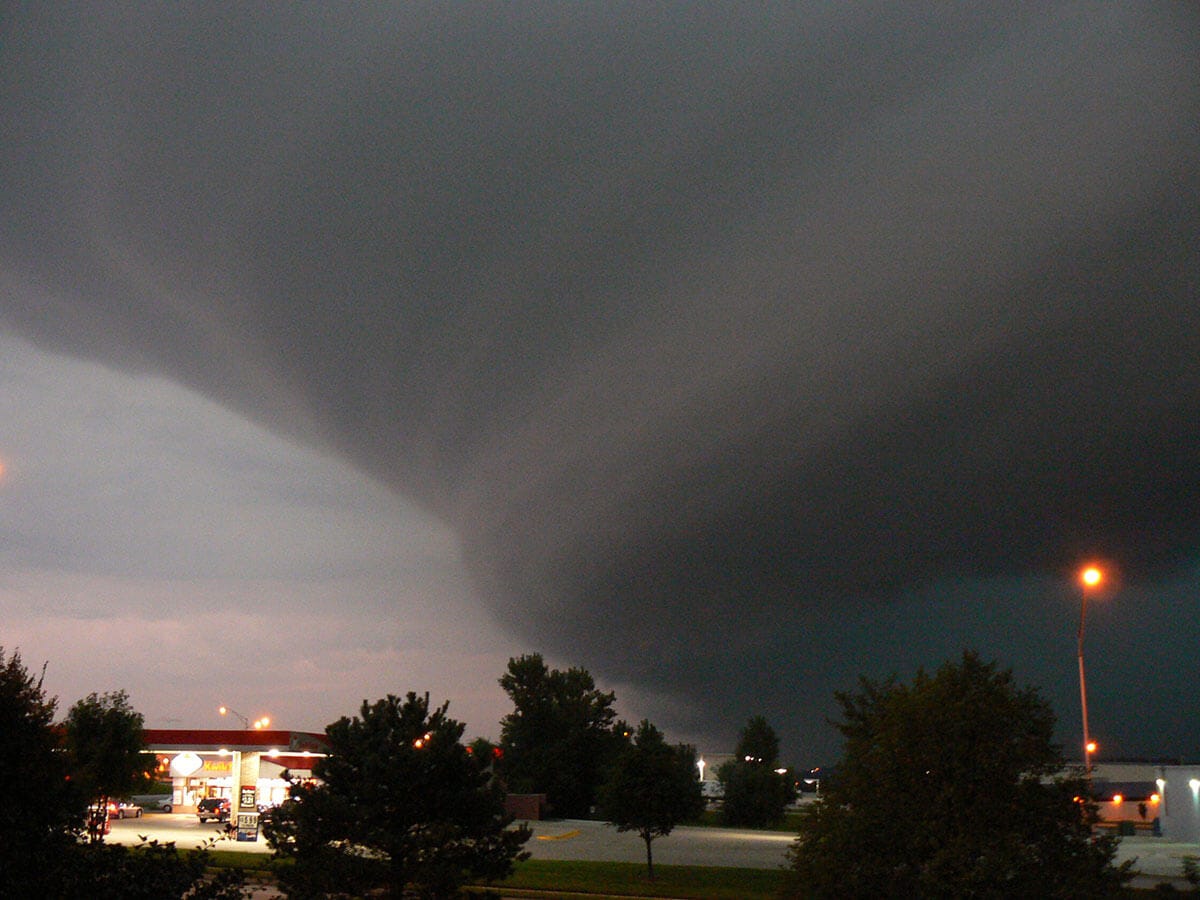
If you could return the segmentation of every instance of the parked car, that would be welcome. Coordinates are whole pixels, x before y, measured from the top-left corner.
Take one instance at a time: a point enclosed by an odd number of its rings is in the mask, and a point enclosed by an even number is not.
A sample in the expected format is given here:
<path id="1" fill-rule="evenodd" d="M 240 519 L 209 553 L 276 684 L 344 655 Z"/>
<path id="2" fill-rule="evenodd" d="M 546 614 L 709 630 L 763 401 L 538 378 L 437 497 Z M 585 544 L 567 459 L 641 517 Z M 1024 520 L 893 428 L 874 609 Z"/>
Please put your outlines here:
<path id="1" fill-rule="evenodd" d="M 116 805 L 116 812 L 109 815 L 114 816 L 119 819 L 130 818 L 140 818 L 143 813 L 143 808 L 135 803 L 129 802 L 121 802 Z"/>
<path id="2" fill-rule="evenodd" d="M 171 792 L 164 793 L 144 794 L 134 795 L 129 799 L 132 803 L 140 806 L 146 811 L 153 811 L 172 812 L 173 808 L 173 798 Z"/>
<path id="3" fill-rule="evenodd" d="M 231 814 L 231 804 L 229 799 L 221 798 L 205 798 L 200 801 L 197 807 L 197 816 L 200 823 L 205 823 L 211 819 L 220 822 L 228 822 Z"/>

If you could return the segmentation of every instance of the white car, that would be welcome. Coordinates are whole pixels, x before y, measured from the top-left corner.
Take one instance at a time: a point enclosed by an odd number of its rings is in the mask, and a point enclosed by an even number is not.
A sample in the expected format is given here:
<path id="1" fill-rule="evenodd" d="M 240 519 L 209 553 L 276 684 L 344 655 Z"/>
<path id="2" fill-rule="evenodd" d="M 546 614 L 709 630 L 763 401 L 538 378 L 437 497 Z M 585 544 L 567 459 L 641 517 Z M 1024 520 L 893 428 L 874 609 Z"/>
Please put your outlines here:
<path id="1" fill-rule="evenodd" d="M 141 806 L 143 810 L 152 811 L 160 811 L 169 813 L 173 811 L 173 798 L 171 793 L 160 793 L 158 794 L 150 794 L 134 795 L 130 798 L 132 804 Z"/>
<path id="2" fill-rule="evenodd" d="M 110 817 L 115 817 L 119 819 L 130 818 L 140 818 L 143 813 L 142 807 L 133 803 L 121 802 L 116 805 L 116 812 L 110 812 Z"/>

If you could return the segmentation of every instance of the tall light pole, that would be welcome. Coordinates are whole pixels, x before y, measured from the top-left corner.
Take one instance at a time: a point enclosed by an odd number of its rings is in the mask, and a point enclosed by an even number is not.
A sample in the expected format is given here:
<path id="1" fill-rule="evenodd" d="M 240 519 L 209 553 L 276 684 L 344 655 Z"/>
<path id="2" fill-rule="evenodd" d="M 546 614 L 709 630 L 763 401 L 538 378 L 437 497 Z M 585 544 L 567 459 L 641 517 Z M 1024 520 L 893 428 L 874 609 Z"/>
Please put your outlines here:
<path id="1" fill-rule="evenodd" d="M 1088 722 L 1083 648 L 1088 592 L 1102 583 L 1104 574 L 1097 566 L 1088 566 L 1082 570 L 1079 577 L 1081 584 L 1081 613 L 1078 634 L 1078 659 L 1083 735 L 1083 756 L 1086 777 L 1090 780 L 1092 764 L 1091 759 L 1095 746 L 1091 740 Z"/>
<path id="2" fill-rule="evenodd" d="M 246 716 L 235 710 L 226 706 L 219 706 L 218 711 L 221 716 L 225 716 L 231 714 L 242 721 L 245 730 L 251 729 L 251 724 Z M 268 727 L 270 723 L 270 719 L 264 716 L 253 723 L 253 727 L 260 730 Z"/>

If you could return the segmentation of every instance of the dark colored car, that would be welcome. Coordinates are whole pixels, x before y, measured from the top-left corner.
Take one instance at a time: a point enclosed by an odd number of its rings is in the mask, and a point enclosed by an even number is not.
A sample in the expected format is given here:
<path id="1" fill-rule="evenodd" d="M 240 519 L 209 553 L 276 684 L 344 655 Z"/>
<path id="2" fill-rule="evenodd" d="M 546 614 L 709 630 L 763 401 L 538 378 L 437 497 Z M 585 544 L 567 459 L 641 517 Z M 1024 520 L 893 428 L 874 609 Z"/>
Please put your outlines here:
<path id="1" fill-rule="evenodd" d="M 227 822 L 230 818 L 231 808 L 230 799 L 214 798 L 205 798 L 200 801 L 197 807 L 197 816 L 200 823 L 204 823 L 211 819 L 220 822 Z"/>

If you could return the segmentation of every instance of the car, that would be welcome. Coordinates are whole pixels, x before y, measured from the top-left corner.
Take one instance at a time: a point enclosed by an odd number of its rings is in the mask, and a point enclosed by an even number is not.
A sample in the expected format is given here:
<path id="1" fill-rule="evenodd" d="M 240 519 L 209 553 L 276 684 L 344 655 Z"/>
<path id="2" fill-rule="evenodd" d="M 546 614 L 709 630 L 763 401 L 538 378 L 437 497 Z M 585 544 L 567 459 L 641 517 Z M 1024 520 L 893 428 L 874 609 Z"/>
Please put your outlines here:
<path id="1" fill-rule="evenodd" d="M 143 813 L 143 808 L 135 803 L 129 802 L 121 802 L 116 805 L 116 812 L 109 815 L 114 816 L 119 819 L 130 818 L 140 818 Z"/>
<path id="2" fill-rule="evenodd" d="M 158 811 L 172 813 L 174 803 L 172 793 L 162 793 L 132 795 L 130 799 L 131 803 L 141 806 L 146 812 Z"/>
<path id="3" fill-rule="evenodd" d="M 211 819 L 220 822 L 229 822 L 231 811 L 231 804 L 229 799 L 212 797 L 202 799 L 197 806 L 197 816 L 200 823 L 205 823 Z"/>

